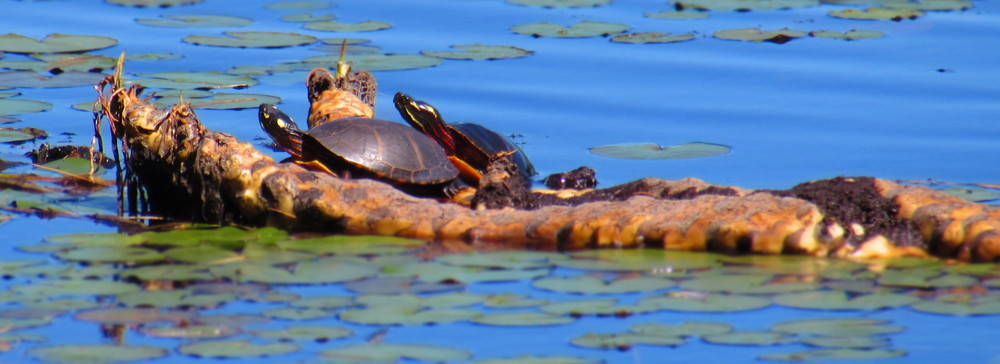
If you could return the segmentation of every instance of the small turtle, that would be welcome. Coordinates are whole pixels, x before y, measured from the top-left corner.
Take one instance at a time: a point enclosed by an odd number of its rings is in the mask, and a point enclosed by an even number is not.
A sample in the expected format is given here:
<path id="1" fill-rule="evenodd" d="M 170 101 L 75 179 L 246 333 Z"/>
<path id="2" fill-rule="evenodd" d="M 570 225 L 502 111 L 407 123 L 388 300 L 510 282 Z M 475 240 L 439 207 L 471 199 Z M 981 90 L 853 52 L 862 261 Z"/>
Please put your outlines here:
<path id="1" fill-rule="evenodd" d="M 350 178 L 371 178 L 391 183 L 402 190 L 415 195 L 431 196 L 450 195 L 459 173 L 439 146 L 426 136 L 402 124 L 384 120 L 353 117 L 336 120 L 302 132 L 290 117 L 271 104 L 261 104 L 259 108 L 259 120 L 262 127 L 281 148 L 291 154 L 296 162 L 340 176 Z"/>
<path id="2" fill-rule="evenodd" d="M 537 173 L 525 153 L 507 138 L 490 129 L 476 123 L 446 123 L 439 112 L 432 106 L 402 93 L 397 93 L 393 101 L 401 116 L 412 126 L 428 136 L 439 144 L 460 172 L 463 179 L 469 184 L 476 185 L 486 171 L 491 159 L 498 157 L 509 157 L 518 167 L 518 172 L 530 183 L 530 178 Z"/>

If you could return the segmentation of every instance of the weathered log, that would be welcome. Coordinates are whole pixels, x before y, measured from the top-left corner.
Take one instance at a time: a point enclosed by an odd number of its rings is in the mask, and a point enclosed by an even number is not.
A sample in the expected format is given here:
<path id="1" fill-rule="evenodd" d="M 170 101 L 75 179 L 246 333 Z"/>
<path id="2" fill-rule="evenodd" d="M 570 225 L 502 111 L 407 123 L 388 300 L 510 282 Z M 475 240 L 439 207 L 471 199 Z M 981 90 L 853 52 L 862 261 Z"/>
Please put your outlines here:
<path id="1" fill-rule="evenodd" d="M 902 185 L 874 178 L 838 178 L 804 184 L 787 191 L 755 191 L 732 187 L 713 186 L 695 179 L 672 181 L 649 178 L 572 197 L 549 196 L 560 203 L 531 209 L 472 209 L 453 203 L 410 196 L 376 180 L 343 179 L 288 163 L 277 163 L 269 156 L 227 134 L 206 129 L 187 104 L 163 110 L 139 98 L 135 87 L 102 97 L 103 113 L 128 151 L 127 166 L 148 192 L 148 208 L 157 214 L 198 221 L 337 233 L 393 235 L 433 240 L 495 241 L 524 246 L 565 249 L 601 247 L 658 247 L 667 249 L 771 254 L 788 253 L 860 257 L 932 254 L 969 261 L 995 261 L 1000 254 L 1000 209 L 970 202 L 928 188 Z"/>

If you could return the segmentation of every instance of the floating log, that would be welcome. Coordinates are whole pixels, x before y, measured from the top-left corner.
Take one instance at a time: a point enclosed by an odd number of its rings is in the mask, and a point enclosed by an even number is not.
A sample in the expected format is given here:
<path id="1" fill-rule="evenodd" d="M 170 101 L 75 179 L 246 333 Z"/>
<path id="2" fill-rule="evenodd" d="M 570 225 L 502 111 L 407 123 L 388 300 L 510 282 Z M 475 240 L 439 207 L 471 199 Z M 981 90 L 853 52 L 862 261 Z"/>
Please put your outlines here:
<path id="1" fill-rule="evenodd" d="M 678 250 L 851 257 L 920 256 L 933 255 L 967 261 L 994 262 L 1000 255 L 1000 209 L 971 202 L 925 187 L 909 186 L 871 177 L 837 178 L 805 183 L 786 191 L 749 190 L 736 187 L 714 186 L 693 178 L 674 181 L 648 178 L 610 188 L 566 195 L 534 193 L 518 200 L 529 200 L 528 208 L 471 208 L 450 202 L 410 196 L 382 182 L 362 179 L 343 179 L 310 170 L 293 163 L 279 163 L 250 145 L 222 132 L 206 129 L 188 104 L 161 109 L 140 98 L 135 86 L 101 96 L 102 111 L 96 116 L 108 119 L 116 137 L 122 140 L 126 153 L 126 166 L 146 190 L 148 210 L 158 215 L 211 223 L 277 227 L 289 230 L 352 234 L 380 234 L 434 240 L 462 240 L 470 243 L 493 242 L 544 249 L 573 249 L 615 247 L 653 247 Z"/>

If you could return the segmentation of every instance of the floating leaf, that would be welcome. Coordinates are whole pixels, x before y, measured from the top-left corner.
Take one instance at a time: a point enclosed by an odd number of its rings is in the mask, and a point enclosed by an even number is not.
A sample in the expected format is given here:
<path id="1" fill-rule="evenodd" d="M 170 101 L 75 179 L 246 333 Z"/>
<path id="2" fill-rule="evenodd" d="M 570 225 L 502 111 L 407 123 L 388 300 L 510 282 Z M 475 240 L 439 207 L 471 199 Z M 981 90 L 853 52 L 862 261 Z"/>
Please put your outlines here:
<path id="1" fill-rule="evenodd" d="M 298 14 L 289 14 L 281 16 L 281 20 L 291 22 L 319 22 L 332 20 L 336 18 L 336 15 L 332 14 L 321 14 L 303 13 Z"/>
<path id="2" fill-rule="evenodd" d="M 847 336 L 845 337 L 813 337 L 801 338 L 800 341 L 806 345 L 825 348 L 867 349 L 885 347 L 891 346 L 891 341 L 886 337 L 860 336 Z"/>
<path id="3" fill-rule="evenodd" d="M 640 32 L 638 33 L 620 34 L 611 38 L 611 42 L 639 44 L 664 43 L 673 43 L 691 40 L 695 38 L 694 34 L 679 34 L 675 35 L 670 33 L 656 32 Z"/>
<path id="4" fill-rule="evenodd" d="M 177 261 L 187 263 L 201 263 L 212 264 L 218 262 L 234 261 L 239 255 L 238 253 L 211 245 L 197 245 L 199 246 L 181 247 L 175 248 L 168 250 L 163 253 L 165 257 L 173 261 Z"/>
<path id="5" fill-rule="evenodd" d="M 823 350 L 814 350 L 789 353 L 764 354 L 756 357 L 761 360 L 808 362 L 840 360 L 864 360 L 887 359 L 907 356 L 907 351 L 884 349 L 861 350 L 851 349 L 825 349 Z"/>
<path id="6" fill-rule="evenodd" d="M 177 15 L 161 15 L 162 19 L 144 18 L 135 19 L 137 23 L 150 26 L 180 28 L 205 27 L 239 27 L 253 25 L 253 20 L 241 17 L 222 15 L 192 14 L 179 14 Z"/>
<path id="7" fill-rule="evenodd" d="M 191 35 L 181 39 L 185 42 L 198 45 L 225 47 L 250 48 L 279 48 L 310 44 L 316 41 L 316 37 L 297 33 L 285 32 L 241 31 L 227 31 L 225 36 L 213 36 Z"/>
<path id="8" fill-rule="evenodd" d="M 13 71 L 11 72 L 0 72 L 0 88 L 55 88 L 85 86 L 83 85 L 91 86 L 103 80 L 107 75 L 101 73 L 69 71 L 61 73 L 57 75 L 49 76 L 33 71 Z"/>
<path id="9" fill-rule="evenodd" d="M 687 322 L 678 326 L 656 323 L 632 325 L 629 329 L 632 332 L 650 335 L 677 336 L 701 336 L 713 334 L 721 334 L 728 333 L 733 331 L 733 326 L 724 323 L 704 322 Z"/>
<path id="10" fill-rule="evenodd" d="M 808 33 L 803 31 L 786 29 L 766 31 L 762 31 L 758 28 L 742 28 L 738 29 L 721 30 L 714 32 L 713 36 L 720 39 L 758 42 L 769 42 L 781 44 L 785 43 L 796 38 L 800 38 L 808 35 Z"/>
<path id="11" fill-rule="evenodd" d="M 486 297 L 482 295 L 469 293 L 445 293 L 431 296 L 418 296 L 410 294 L 398 295 L 367 295 L 361 296 L 356 299 L 357 303 L 366 305 L 370 307 L 381 306 L 403 306 L 419 308 L 446 308 L 468 306 L 482 303 Z"/>
<path id="12" fill-rule="evenodd" d="M 554 315 L 569 315 L 575 317 L 586 315 L 611 316 L 621 317 L 633 314 L 651 312 L 659 309 L 652 306 L 629 306 L 617 305 L 617 299 L 612 298 L 610 299 L 601 299 L 579 300 L 551 302 L 540 307 L 542 312 Z"/>
<path id="13" fill-rule="evenodd" d="M 551 253 L 532 251 L 499 251 L 497 252 L 467 253 L 463 254 L 453 254 L 443 255 L 436 258 L 436 261 L 451 265 L 488 268 L 519 269 L 532 269 L 550 267 L 553 263 L 551 262 L 567 259 L 564 255 L 556 253 Z"/>
<path id="14" fill-rule="evenodd" d="M 784 306 L 798 308 L 832 310 L 874 310 L 886 308 L 906 306 L 921 300 L 916 296 L 892 293 L 877 293 L 866 295 L 849 295 L 842 291 L 816 291 L 812 292 L 789 293 L 773 297 L 774 303 Z"/>
<path id="15" fill-rule="evenodd" d="M 669 10 L 664 12 L 654 13 L 648 12 L 644 13 L 645 17 L 660 19 L 705 19 L 711 16 L 709 13 L 700 11 L 679 11 Z"/>
<path id="16" fill-rule="evenodd" d="M 514 357 L 493 359 L 486 359 L 467 362 L 467 364 L 595 364 L 602 363 L 603 360 L 595 358 L 572 357 L 566 356 L 554 357 L 556 356 L 530 356 L 527 355 Z"/>
<path id="17" fill-rule="evenodd" d="M 939 288 L 962 287 L 979 284 L 979 280 L 973 277 L 954 274 L 940 275 L 941 271 L 937 269 L 908 269 L 906 270 L 888 270 L 884 272 L 877 282 L 881 285 L 886 286 L 913 287 L 916 288 Z"/>
<path id="18" fill-rule="evenodd" d="M 86 246 L 55 253 L 58 258 L 68 261 L 78 261 L 92 263 L 115 263 L 130 264 L 149 263 L 159 261 L 163 259 L 163 255 L 153 249 L 134 247 L 122 247 Z"/>
<path id="19" fill-rule="evenodd" d="M 670 295 L 649 297 L 640 300 L 639 305 L 667 310 L 689 312 L 734 312 L 754 310 L 769 306 L 771 302 L 767 299 L 750 296 L 715 294 L 711 293 L 703 294 L 676 292 L 672 291 Z"/>
<path id="20" fill-rule="evenodd" d="M 510 29 L 516 33 L 536 37 L 582 38 L 587 37 L 608 36 L 625 32 L 632 28 L 626 24 L 584 20 L 567 27 L 562 25 L 545 22 L 541 22 L 514 26 Z"/>
<path id="21" fill-rule="evenodd" d="M 746 274 L 744 275 L 711 275 L 692 279 L 682 282 L 681 287 L 689 290 L 711 292 L 721 292 L 745 294 L 763 294 L 784 293 L 819 289 L 820 285 L 818 282 L 792 282 L 774 281 L 775 276 L 766 274 Z"/>
<path id="22" fill-rule="evenodd" d="M 572 323 L 576 321 L 574 317 L 535 312 L 508 312 L 506 313 L 498 313 L 482 315 L 472 319 L 473 322 L 480 324 L 496 326 L 541 326 L 562 325 Z"/>
<path id="23" fill-rule="evenodd" d="M 113 281 L 81 280 L 56 280 L 54 281 L 48 281 L 36 282 L 31 285 L 19 286 L 12 287 L 13 290 L 25 296 L 42 297 L 50 297 L 84 295 L 90 296 L 109 295 L 114 295 L 138 291 L 142 288 L 136 285 L 128 283 Z"/>
<path id="24" fill-rule="evenodd" d="M 433 263 L 412 263 L 397 267 L 390 273 L 394 275 L 417 276 L 421 281 L 432 282 L 454 281 L 467 283 L 513 281 L 543 276 L 549 273 L 548 269 L 515 270 L 497 269 L 491 269 L 476 267 L 462 267 Z"/>
<path id="25" fill-rule="evenodd" d="M 1000 199 L 1000 190 L 994 189 L 959 187 L 952 187 L 943 190 L 941 190 L 953 196 L 959 197 L 969 201 L 978 202 L 982 202 Z"/>
<path id="26" fill-rule="evenodd" d="M 43 361 L 66 363 L 106 363 L 136 361 L 155 359 L 167 356 L 168 351 L 163 348 L 148 346 L 118 345 L 107 344 L 96 344 L 92 345 L 68 345 L 41 347 L 30 350 L 31 355 Z"/>
<path id="27" fill-rule="evenodd" d="M 483 303 L 486 307 L 497 308 L 514 308 L 533 307 L 543 305 L 549 303 L 549 301 L 545 299 L 533 299 L 528 296 L 505 293 L 506 294 L 498 294 L 489 296 Z"/>
<path id="28" fill-rule="evenodd" d="M 227 358 L 243 358 L 267 356 L 275 356 L 282 355 L 298 351 L 300 347 L 294 344 L 288 343 L 254 344 L 245 340 L 217 340 L 215 341 L 202 341 L 181 345 L 178 349 L 182 354 L 200 357 Z"/>
<path id="29" fill-rule="evenodd" d="M 118 40 L 108 37 L 88 35 L 79 35 L 56 33 L 50 34 L 40 41 L 19 34 L 9 33 L 4 35 L 0 35 L 0 51 L 15 53 L 54 53 L 79 52 L 107 48 L 117 44 Z"/>
<path id="30" fill-rule="evenodd" d="M 387 29 L 393 26 L 389 23 L 369 20 L 361 23 L 346 23 L 330 20 L 329 21 L 306 23 L 303 28 L 320 31 L 353 32 L 374 31 Z"/>
<path id="31" fill-rule="evenodd" d="M 347 62 L 351 64 L 353 69 L 358 70 L 379 71 L 415 69 L 433 67 L 445 62 L 440 58 L 414 54 L 377 54 L 375 55 L 359 55 L 347 57 Z M 296 68 L 311 69 L 323 65 L 335 65 L 339 59 L 339 55 L 323 55 L 305 58 L 302 63 L 296 64 L 292 64 L 291 67 Z"/>
<path id="32" fill-rule="evenodd" d="M 246 282 L 277 283 L 284 284 L 309 284 L 334 283 L 355 280 L 373 275 L 377 273 L 375 266 L 326 260 L 321 260 L 302 262 L 293 267 L 291 271 L 271 266 L 252 265 L 240 268 L 239 275 L 240 280 Z"/>
<path id="33" fill-rule="evenodd" d="M 966 0 L 885 0 L 880 2 L 885 8 L 893 8 L 916 9 L 930 11 L 947 11 L 966 10 L 974 6 L 973 2 Z"/>
<path id="34" fill-rule="evenodd" d="M 314 297 L 303 298 L 289 302 L 289 305 L 296 307 L 305 308 L 328 309 L 338 308 L 350 306 L 355 304 L 353 296 L 316 296 Z"/>
<path id="35" fill-rule="evenodd" d="M 271 318 L 300 321 L 303 320 L 313 320 L 323 318 L 327 318 L 335 315 L 335 312 L 320 309 L 283 307 L 269 310 L 262 312 L 263 315 Z"/>
<path id="36" fill-rule="evenodd" d="M 0 318 L 0 332 L 5 332 L 22 329 L 38 327 L 49 325 L 53 320 L 49 318 L 17 319 L 15 318 Z"/>
<path id="37" fill-rule="evenodd" d="M 674 346 L 678 346 L 684 344 L 686 339 L 680 336 L 672 336 L 650 335 L 634 333 L 622 333 L 618 334 L 588 334 L 571 339 L 571 344 L 576 346 L 590 348 L 603 349 L 626 350 L 635 345 Z"/>
<path id="38" fill-rule="evenodd" d="M 480 316 L 480 312 L 472 309 L 425 309 L 420 307 L 407 305 L 397 306 L 390 306 L 376 306 L 365 308 L 348 309 L 341 312 L 339 316 L 341 320 L 354 323 L 373 325 L 416 325 L 439 324 L 468 320 Z"/>
<path id="39" fill-rule="evenodd" d="M 829 15 L 833 17 L 848 19 L 869 20 L 886 20 L 901 21 L 905 19 L 914 19 L 926 15 L 923 11 L 912 9 L 905 9 L 901 8 L 893 9 L 871 7 L 863 10 L 853 9 L 848 9 L 837 11 L 830 11 Z"/>
<path id="40" fill-rule="evenodd" d="M 216 338 L 232 336 L 240 333 L 239 329 L 226 325 L 188 325 L 186 326 L 171 326 L 149 327 L 143 327 L 140 332 L 144 335 L 153 337 L 170 338 L 198 339 L 207 338 Z"/>
<path id="41" fill-rule="evenodd" d="M 465 360 L 471 357 L 473 353 L 466 350 L 435 346 L 376 343 L 374 344 L 365 344 L 331 349 L 321 352 L 323 356 L 343 359 L 348 358 L 353 361 L 365 362 L 396 363 L 406 358 L 418 361 L 435 362 L 455 362 Z"/>
<path id="42" fill-rule="evenodd" d="M 416 293 L 427 293 L 449 291 L 463 288 L 466 285 L 456 282 L 445 282 L 435 283 L 421 282 L 412 277 L 379 277 L 350 282 L 344 284 L 345 288 L 356 292 L 368 294 L 393 294 Z"/>
<path id="43" fill-rule="evenodd" d="M 676 3 L 676 7 L 683 9 L 712 10 L 715 11 L 762 11 L 810 7 L 821 5 L 819 0 L 726 0 L 722 1 L 714 0 L 681 0 Z"/>
<path id="44" fill-rule="evenodd" d="M 171 264 L 156 265 L 144 266 L 125 270 L 121 272 L 121 277 L 134 278 L 143 281 L 182 281 L 205 280 L 215 279 L 216 276 L 208 272 L 207 267 L 193 265 Z"/>
<path id="45" fill-rule="evenodd" d="M 333 3 L 328 1 L 285 1 L 283 2 L 278 2 L 270 3 L 264 7 L 268 9 L 285 10 L 314 10 L 325 9 L 333 7 Z"/>
<path id="46" fill-rule="evenodd" d="M 847 319 L 812 319 L 787 321 L 776 324 L 771 327 L 772 331 L 791 334 L 806 335 L 839 336 L 864 336 L 888 334 L 904 331 L 905 327 L 901 326 L 895 326 L 885 325 L 891 321 L 886 320 L 872 319 L 857 319 L 849 318 Z"/>
<path id="47" fill-rule="evenodd" d="M 21 99 L 0 99 L 0 116 L 18 115 L 34 113 L 51 110 L 52 108 L 52 104 L 47 102 L 41 101 Z"/>
<path id="48" fill-rule="evenodd" d="M 733 345 L 768 346 L 780 345 L 797 341 L 798 340 L 786 334 L 771 332 L 743 331 L 741 332 L 735 332 L 705 335 L 701 338 L 706 342 L 714 344 Z"/>
<path id="49" fill-rule="evenodd" d="M 468 45 L 453 45 L 450 47 L 459 49 L 462 51 L 446 51 L 442 52 L 426 51 L 421 51 L 421 53 L 427 56 L 450 59 L 471 60 L 490 60 L 505 59 L 525 57 L 534 53 L 533 51 L 511 46 L 474 44 Z"/>
<path id="50" fill-rule="evenodd" d="M 593 294 L 618 294 L 655 291 L 675 286 L 677 282 L 664 278 L 642 276 L 632 277 L 627 276 L 615 278 L 608 280 L 589 274 L 566 277 L 547 277 L 539 279 L 532 283 L 535 288 L 558 292 Z"/>
<path id="51" fill-rule="evenodd" d="M 151 7 L 166 8 L 174 6 L 198 4 L 205 0 L 106 0 L 108 3 L 125 6 L 140 7 Z"/>
<path id="52" fill-rule="evenodd" d="M 509 3 L 518 5 L 531 6 L 550 8 L 578 8 L 595 7 L 609 4 L 613 0 L 507 0 Z"/>
<path id="53" fill-rule="evenodd" d="M 348 337 L 353 335 L 352 331 L 346 328 L 325 326 L 308 326 L 292 325 L 280 330 L 250 330 L 248 333 L 253 336 L 284 341 L 311 341 L 324 342 Z"/>
<path id="54" fill-rule="evenodd" d="M 918 311 L 937 314 L 965 316 L 972 315 L 996 315 L 1000 314 L 1000 296 L 994 295 L 979 296 L 970 294 L 951 294 L 938 297 L 931 301 L 924 301 L 913 304 L 911 308 Z"/>
<path id="55" fill-rule="evenodd" d="M 421 248 L 428 243 L 423 240 L 395 237 L 370 235 L 362 236 L 333 235 L 317 238 L 284 240 L 276 244 L 283 249 L 303 251 L 321 255 L 331 254 L 342 255 L 359 255 L 392 254 L 402 253 Z"/>
<path id="56" fill-rule="evenodd" d="M 844 32 L 822 30 L 820 31 L 813 31 L 809 32 L 809 35 L 815 37 L 849 40 L 872 39 L 881 38 L 886 36 L 885 32 L 873 30 L 851 30 Z"/>
<path id="57" fill-rule="evenodd" d="M 171 71 L 173 72 L 163 72 L 140 74 L 139 76 L 151 78 L 152 79 L 137 79 L 132 81 L 151 88 L 190 89 L 240 88 L 254 85 L 258 82 L 251 77 L 243 75 L 231 75 L 215 71 L 199 72 Z M 0 83 L 4 83 L 1 79 Z"/>
<path id="58" fill-rule="evenodd" d="M 118 294 L 117 301 L 125 306 L 138 307 L 210 307 L 223 303 L 236 300 L 236 296 L 230 293 L 212 294 L 197 294 L 188 290 L 166 290 L 162 291 L 144 291 Z"/>
<path id="59" fill-rule="evenodd" d="M 717 259 L 719 255 L 707 253 L 695 252 L 674 251 L 659 249 L 603 249 L 574 253 L 570 255 L 572 259 L 555 261 L 556 265 L 568 268 L 587 270 L 644 272 L 658 274 L 685 273 L 691 270 L 713 267 L 718 265 Z"/>
<path id="60" fill-rule="evenodd" d="M 726 154 L 730 152 L 732 148 L 722 145 L 697 142 L 664 147 L 651 143 L 635 143 L 608 145 L 589 148 L 591 154 L 612 158 L 625 159 L 651 160 L 654 159 L 678 159 L 711 157 Z"/>

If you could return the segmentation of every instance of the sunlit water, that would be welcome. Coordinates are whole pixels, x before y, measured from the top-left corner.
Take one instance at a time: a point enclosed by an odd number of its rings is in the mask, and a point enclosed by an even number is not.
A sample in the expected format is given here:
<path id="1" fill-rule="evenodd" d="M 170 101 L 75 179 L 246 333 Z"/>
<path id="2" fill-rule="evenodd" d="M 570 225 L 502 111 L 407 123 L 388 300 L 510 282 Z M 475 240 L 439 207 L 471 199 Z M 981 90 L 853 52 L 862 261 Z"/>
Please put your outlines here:
<path id="1" fill-rule="evenodd" d="M 977 1 L 971 11 L 933 12 L 915 21 L 851 21 L 826 16 L 841 7 L 828 5 L 798 10 L 740 13 L 715 11 L 707 20 L 666 20 L 646 18 L 641 14 L 669 9 L 663 2 L 619 1 L 599 8 L 563 10 L 516 6 L 499 1 L 440 1 L 339 1 L 331 11 L 343 22 L 384 21 L 394 24 L 391 30 L 346 35 L 369 39 L 389 54 L 448 50 L 449 45 L 477 43 L 511 45 L 536 51 L 531 57 L 493 61 L 447 61 L 434 69 L 376 72 L 380 87 L 379 117 L 400 121 L 389 100 L 398 90 L 433 103 L 450 120 L 479 122 L 506 134 L 516 134 L 542 175 L 586 165 L 595 168 L 604 187 L 648 176 L 672 179 L 695 177 L 712 183 L 755 188 L 786 188 L 804 181 L 841 175 L 869 175 L 890 179 L 996 183 L 1000 178 L 995 162 L 1000 153 L 1000 71 L 1000 49 L 995 45 L 1000 31 L 1000 6 L 994 1 Z M 267 1 L 211 2 L 194 6 L 143 9 L 114 6 L 95 1 L 0 1 L 2 30 L 39 38 L 51 33 L 90 34 L 117 37 L 122 43 L 97 54 L 171 52 L 185 56 L 178 60 L 127 63 L 127 73 L 185 70 L 221 72 L 238 65 L 271 65 L 319 54 L 308 46 L 260 50 L 192 46 L 179 40 L 190 34 L 214 35 L 224 30 L 294 31 L 326 38 L 346 34 L 306 30 L 279 17 L 296 11 L 263 9 Z M 525 354 L 572 355 L 600 358 L 617 363 L 689 362 L 695 360 L 742 362 L 766 352 L 799 350 L 803 348 L 718 347 L 694 342 L 675 348 L 638 347 L 625 353 L 570 348 L 567 340 L 586 332 L 620 332 L 638 322 L 720 321 L 744 330 L 765 329 L 775 322 L 798 318 L 853 317 L 860 315 L 773 308 L 746 313 L 717 315 L 677 314 L 640 315 L 626 319 L 586 317 L 570 327 L 540 328 L 526 336 L 523 330 L 482 327 L 465 323 L 438 326 L 391 328 L 391 341 L 449 345 L 473 350 L 478 358 Z M 996 317 L 953 318 L 898 309 L 861 314 L 866 317 L 891 319 L 909 329 L 892 337 L 894 348 L 910 352 L 901 362 L 995 361 Z M 568 24 L 584 19 L 628 23 L 636 31 L 698 32 L 697 40 L 674 44 L 633 45 L 612 43 L 603 38 L 569 39 L 533 38 L 509 32 L 510 26 L 540 21 Z M 19 89 L 23 98 L 45 100 L 56 104 L 53 111 L 20 116 L 23 121 L 14 125 L 47 129 L 52 143 L 88 144 L 92 133 L 89 114 L 69 109 L 69 105 L 94 99 L 96 94 L 89 86 L 61 89 Z M 589 146 L 647 141 L 669 146 L 694 141 L 724 144 L 734 148 L 730 155 L 692 160 L 626 161 L 588 155 Z M 782 44 L 723 41 L 709 36 L 715 30 L 757 26 L 767 29 L 835 30 L 874 29 L 889 34 L 883 39 L 851 41 L 805 38 Z M 53 233 L 112 230 L 83 221 L 19 217 L 0 226 L 7 247 L 34 243 Z M 168 14 L 227 14 L 255 19 L 255 25 L 241 28 L 158 28 L 136 25 L 135 17 L 151 18 Z M 256 121 L 256 111 L 203 111 L 198 115 L 210 127 L 259 144 L 266 138 Z M 275 76 L 245 91 L 281 96 L 283 109 L 303 120 L 306 109 L 302 80 Z M 52 327 L 30 331 L 46 333 L 50 344 L 102 342 L 95 325 L 77 323 L 64 316 Z M 527 282 L 474 285 L 469 291 L 530 290 Z M 131 336 L 129 343 L 171 346 L 177 341 Z M 35 145 L 2 147 L 3 159 L 14 159 Z M 314 344 L 288 361 L 308 359 L 331 344 Z M 3 362 L 29 361 L 22 347 L 3 356 Z M 355 343 L 377 328 L 356 326 Z M 336 286 L 321 288 L 326 295 L 341 292 Z M 24 254 L 7 248 L 12 259 Z M 226 309 L 239 312 L 241 304 Z M 183 360 L 177 356 L 160 362 Z"/>

